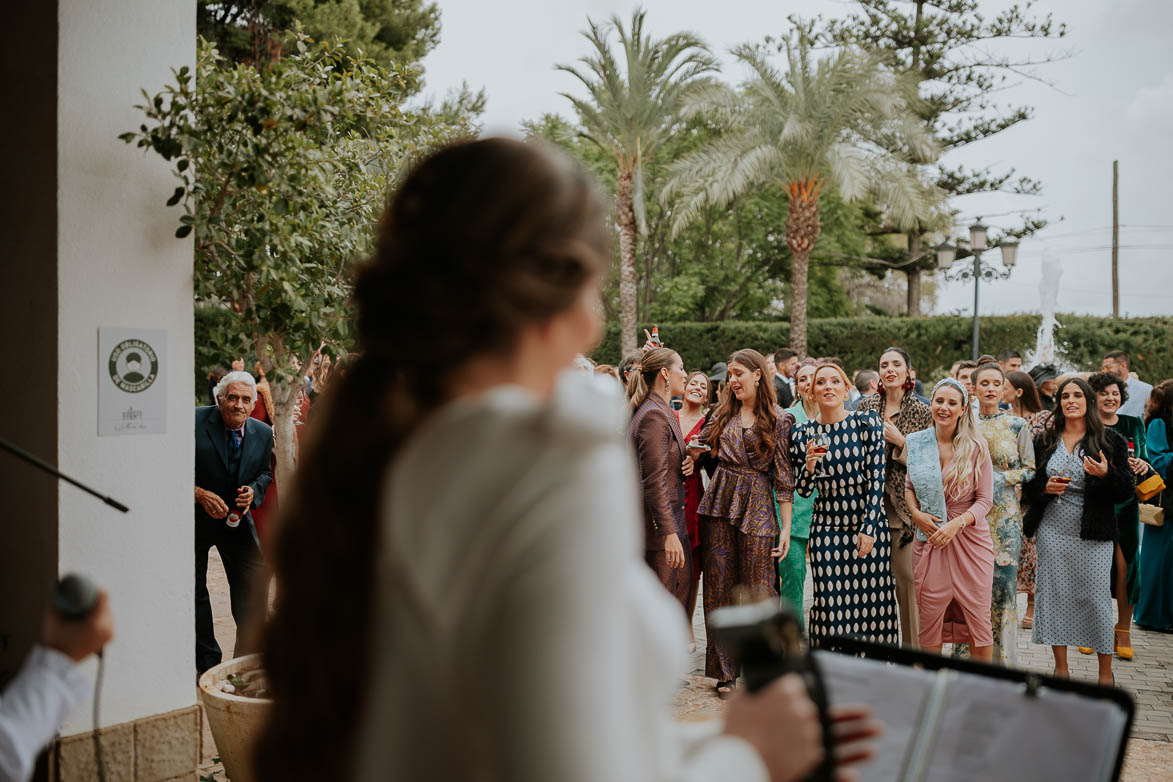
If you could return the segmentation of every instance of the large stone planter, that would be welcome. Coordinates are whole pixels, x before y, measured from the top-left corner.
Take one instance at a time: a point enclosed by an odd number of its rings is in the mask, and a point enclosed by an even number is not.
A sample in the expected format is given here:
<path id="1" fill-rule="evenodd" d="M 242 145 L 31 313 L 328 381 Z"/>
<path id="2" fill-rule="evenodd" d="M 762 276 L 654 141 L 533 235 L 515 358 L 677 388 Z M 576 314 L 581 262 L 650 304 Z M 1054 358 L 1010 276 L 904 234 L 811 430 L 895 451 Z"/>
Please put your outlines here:
<path id="1" fill-rule="evenodd" d="M 272 699 L 247 697 L 221 691 L 220 686 L 232 675 L 244 676 L 261 669 L 261 655 L 254 654 L 227 661 L 208 670 L 199 679 L 200 695 L 226 776 L 233 782 L 255 782 L 252 764 L 252 750 L 254 742 L 272 707 Z"/>

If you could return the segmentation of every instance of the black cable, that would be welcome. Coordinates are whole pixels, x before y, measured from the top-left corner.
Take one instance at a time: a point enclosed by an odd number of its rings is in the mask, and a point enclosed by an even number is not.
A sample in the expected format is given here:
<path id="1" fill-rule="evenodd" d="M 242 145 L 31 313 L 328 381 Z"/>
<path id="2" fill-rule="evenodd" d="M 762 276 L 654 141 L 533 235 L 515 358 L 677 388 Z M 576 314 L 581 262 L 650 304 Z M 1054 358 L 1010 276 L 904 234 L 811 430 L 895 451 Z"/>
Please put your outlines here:
<path id="1" fill-rule="evenodd" d="M 104 762 L 99 734 L 99 716 L 100 696 L 104 670 L 104 649 L 97 652 L 98 662 L 93 701 L 93 740 L 95 752 L 97 776 L 98 782 L 105 782 L 106 778 L 105 773 Z"/>

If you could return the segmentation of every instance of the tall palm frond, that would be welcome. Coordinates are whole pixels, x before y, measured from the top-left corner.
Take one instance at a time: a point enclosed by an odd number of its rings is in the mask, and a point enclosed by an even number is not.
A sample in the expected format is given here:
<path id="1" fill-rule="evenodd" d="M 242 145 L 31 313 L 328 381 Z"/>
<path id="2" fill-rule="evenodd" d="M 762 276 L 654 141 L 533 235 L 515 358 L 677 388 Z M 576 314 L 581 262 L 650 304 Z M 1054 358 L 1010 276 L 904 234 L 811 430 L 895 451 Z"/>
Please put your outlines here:
<path id="1" fill-rule="evenodd" d="M 635 244 L 637 231 L 646 230 L 643 166 L 679 123 L 685 110 L 712 84 L 709 75 L 718 71 L 718 63 L 701 39 L 690 33 L 677 33 L 657 41 L 645 32 L 646 11 L 636 8 L 627 29 L 615 14 L 605 24 L 590 20 L 584 34 L 593 50 L 576 65 L 560 64 L 555 67 L 574 76 L 585 89 L 586 97 L 560 93 L 573 104 L 582 126 L 581 135 L 613 158 L 617 169 L 616 218 L 620 231 L 620 299 L 622 346 L 625 353 L 635 348 L 636 295 Z M 612 50 L 612 34 L 618 34 L 618 54 Z"/>

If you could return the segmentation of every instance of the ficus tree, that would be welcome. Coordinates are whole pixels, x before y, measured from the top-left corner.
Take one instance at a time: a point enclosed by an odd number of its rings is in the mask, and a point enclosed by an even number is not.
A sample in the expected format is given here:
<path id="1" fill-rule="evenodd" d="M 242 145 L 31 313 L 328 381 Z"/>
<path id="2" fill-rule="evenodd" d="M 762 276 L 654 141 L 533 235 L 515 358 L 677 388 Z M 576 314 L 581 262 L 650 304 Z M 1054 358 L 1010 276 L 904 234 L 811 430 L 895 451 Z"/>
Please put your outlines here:
<path id="1" fill-rule="evenodd" d="M 172 166 L 178 183 L 166 203 L 181 210 L 175 237 L 193 240 L 196 307 L 221 311 L 225 317 L 211 319 L 218 326 L 198 335 L 223 357 L 256 354 L 270 381 L 273 395 L 278 474 L 291 477 L 295 466 L 294 412 L 302 380 L 323 340 L 343 352 L 352 343 L 348 309 L 353 265 L 371 253 L 376 222 L 390 184 L 408 161 L 432 146 L 468 132 L 468 125 L 408 113 L 402 106 L 407 81 L 401 73 L 349 55 L 340 44 L 309 44 L 303 36 L 290 43 L 291 54 L 260 70 L 225 60 L 210 43 L 200 41 L 195 74 L 184 66 L 158 95 L 144 94 L 144 124 L 120 138 L 163 156 Z"/>

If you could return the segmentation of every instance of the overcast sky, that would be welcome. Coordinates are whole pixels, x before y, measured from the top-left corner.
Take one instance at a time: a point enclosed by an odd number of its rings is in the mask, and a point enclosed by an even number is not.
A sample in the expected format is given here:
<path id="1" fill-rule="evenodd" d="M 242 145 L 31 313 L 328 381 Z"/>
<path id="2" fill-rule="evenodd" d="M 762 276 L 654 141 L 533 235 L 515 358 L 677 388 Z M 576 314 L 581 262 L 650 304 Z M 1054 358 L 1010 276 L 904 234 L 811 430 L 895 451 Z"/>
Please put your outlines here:
<path id="1" fill-rule="evenodd" d="M 1111 161 L 1120 160 L 1121 312 L 1128 315 L 1173 315 L 1173 2 L 1165 0 L 1040 0 L 1036 8 L 1068 23 L 1068 37 L 1056 43 L 1027 42 L 1015 51 L 1071 51 L 1072 57 L 1040 70 L 1055 88 L 1025 79 L 1005 96 L 1008 101 L 1033 105 L 1036 118 L 945 158 L 972 167 L 1009 166 L 1044 183 L 1043 196 L 975 195 L 956 200 L 960 215 L 955 235 L 962 235 L 974 217 L 983 216 L 992 229 L 1015 218 L 999 214 L 1021 208 L 1039 208 L 1052 225 L 1022 243 L 1012 278 L 982 285 L 982 313 L 1037 312 L 1042 259 L 1049 252 L 1064 268 L 1058 302 L 1061 311 L 1110 315 Z M 464 81 L 487 92 L 485 132 L 517 134 L 520 122 L 552 111 L 571 118 L 569 103 L 557 93 L 574 90 L 574 77 L 553 70 L 554 63 L 573 62 L 590 48 L 580 33 L 588 16 L 598 19 L 616 13 L 626 21 L 636 3 L 623 0 L 439 0 L 442 16 L 441 44 L 425 61 L 427 92 L 440 94 Z M 726 80 L 739 82 L 745 75 L 728 54 L 730 46 L 788 32 L 788 14 L 840 16 L 854 5 L 846 0 L 703 0 L 644 0 L 648 30 L 657 38 L 683 29 L 697 33 L 724 59 Z M 938 300 L 937 312 L 972 312 L 972 282 L 946 283 Z M 1000 0 L 982 0 L 989 16 L 1009 4 Z"/>

